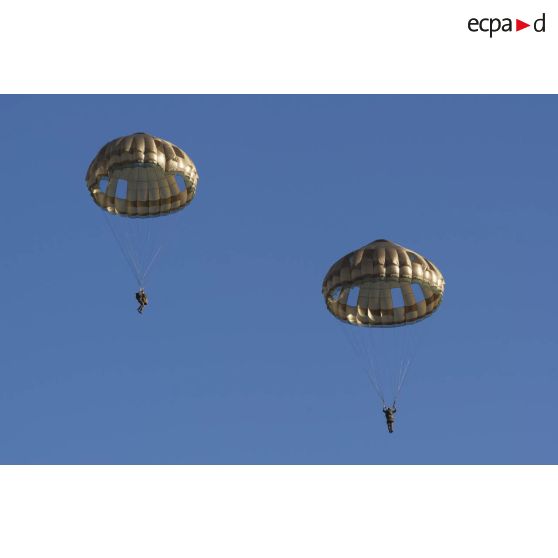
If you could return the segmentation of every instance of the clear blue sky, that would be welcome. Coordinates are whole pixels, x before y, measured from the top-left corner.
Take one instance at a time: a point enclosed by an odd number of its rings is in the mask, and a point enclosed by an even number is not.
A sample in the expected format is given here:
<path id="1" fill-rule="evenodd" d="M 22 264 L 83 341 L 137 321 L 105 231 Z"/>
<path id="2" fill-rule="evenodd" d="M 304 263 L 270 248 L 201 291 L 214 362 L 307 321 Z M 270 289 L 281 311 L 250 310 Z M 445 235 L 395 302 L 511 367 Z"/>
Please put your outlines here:
<path id="1" fill-rule="evenodd" d="M 556 239 L 558 98 L 554 96 L 403 96 L 86 96 L 0 97 L 3 211 L 0 226 L 2 242 L 0 388 L 0 463 L 200 463 L 204 464 L 365 463 L 557 463 L 558 393 L 555 278 L 558 274 Z M 387 238 L 416 250 L 435 262 L 446 278 L 446 295 L 440 311 L 432 317 L 400 402 L 395 435 L 388 435 L 378 402 L 335 319 L 327 313 L 321 294 L 321 280 L 331 264 L 344 254 L 376 238 Z M 201 175 L 196 199 L 185 211 L 149 282 L 150 306 L 142 318 L 135 313 L 134 279 L 84 185 L 85 170 L 97 151 L 107 140 L 141 130 L 175 142 L 192 157 Z"/>

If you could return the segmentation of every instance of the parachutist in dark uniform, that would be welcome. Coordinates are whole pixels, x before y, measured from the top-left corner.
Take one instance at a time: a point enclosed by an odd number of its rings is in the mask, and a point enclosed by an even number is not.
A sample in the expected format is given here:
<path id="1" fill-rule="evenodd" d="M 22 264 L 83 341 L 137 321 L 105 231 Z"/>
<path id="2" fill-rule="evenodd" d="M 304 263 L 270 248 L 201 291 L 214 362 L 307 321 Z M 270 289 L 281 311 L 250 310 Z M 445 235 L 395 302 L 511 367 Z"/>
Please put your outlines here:
<path id="1" fill-rule="evenodd" d="M 384 405 L 383 412 L 385 414 L 388 430 L 389 433 L 393 433 L 394 415 L 396 412 L 395 403 L 392 407 L 388 407 Z"/>
<path id="2" fill-rule="evenodd" d="M 139 293 L 138 291 L 135 295 L 137 301 L 138 301 L 139 305 L 137 309 L 138 313 L 142 314 L 144 306 L 148 305 L 148 301 L 147 296 L 143 288 L 140 288 Z"/>

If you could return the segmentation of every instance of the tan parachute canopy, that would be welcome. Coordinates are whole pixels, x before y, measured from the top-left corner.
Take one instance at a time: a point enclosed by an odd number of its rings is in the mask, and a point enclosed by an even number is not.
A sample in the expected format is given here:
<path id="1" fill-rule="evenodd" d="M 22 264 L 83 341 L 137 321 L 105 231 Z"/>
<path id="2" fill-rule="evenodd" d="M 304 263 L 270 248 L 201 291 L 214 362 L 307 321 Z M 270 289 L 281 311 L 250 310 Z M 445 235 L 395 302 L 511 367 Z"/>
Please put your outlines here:
<path id="1" fill-rule="evenodd" d="M 136 133 L 115 139 L 103 147 L 89 166 L 86 177 L 87 186 L 96 204 L 108 212 L 133 217 L 151 217 L 164 215 L 180 210 L 190 203 L 196 192 L 198 177 L 197 171 L 193 162 L 184 151 L 166 140 L 143 133 Z M 182 177 L 184 184 L 180 187 L 177 177 Z"/>
<path id="2" fill-rule="evenodd" d="M 326 275 L 322 287 L 322 291 L 327 307 L 332 314 L 341 320 L 355 325 L 384 327 L 406 325 L 430 316 L 440 305 L 444 290 L 444 279 L 441 273 L 432 262 L 413 251 L 387 240 L 379 239 L 343 257 L 333 265 Z M 393 290 L 399 289 L 403 305 L 394 307 L 393 298 Z M 417 297 L 411 286 L 416 283 L 420 288 L 421 297 Z M 356 302 L 351 300 L 355 294 Z"/>

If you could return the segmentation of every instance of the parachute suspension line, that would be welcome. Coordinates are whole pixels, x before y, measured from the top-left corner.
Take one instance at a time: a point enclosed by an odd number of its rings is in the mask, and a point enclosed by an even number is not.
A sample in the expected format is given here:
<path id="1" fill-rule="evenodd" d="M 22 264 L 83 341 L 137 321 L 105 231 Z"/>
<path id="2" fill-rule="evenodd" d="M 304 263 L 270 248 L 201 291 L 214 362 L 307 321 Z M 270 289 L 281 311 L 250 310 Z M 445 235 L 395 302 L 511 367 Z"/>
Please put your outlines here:
<path id="1" fill-rule="evenodd" d="M 130 218 L 122 218 L 122 221 L 118 221 L 120 230 L 116 232 L 116 227 L 114 228 L 117 239 L 121 241 L 125 252 L 132 264 L 133 270 L 140 288 L 143 286 L 141 282 L 141 265 L 138 259 L 136 251 L 134 246 L 135 242 L 133 235 L 134 225 Z"/>
<path id="2" fill-rule="evenodd" d="M 108 224 L 111 231 L 121 251 L 121 252 L 129 266 L 137 281 L 141 288 L 141 283 L 139 270 L 134 262 L 130 256 L 129 252 L 127 252 L 120 238 L 116 232 L 110 219 L 114 217 L 115 218 L 119 218 L 116 216 L 111 216 L 103 211 L 104 218 Z"/>
<path id="3" fill-rule="evenodd" d="M 143 250 L 144 246 L 143 235 L 144 227 L 149 227 L 149 224 L 139 223 L 140 220 L 132 218 L 124 223 L 125 227 L 125 234 L 128 241 L 129 250 L 136 267 L 138 276 L 138 281 L 142 289 L 144 287 L 144 283 L 142 270 L 144 269 L 143 262 Z"/>
<path id="4" fill-rule="evenodd" d="M 149 263 L 145 268 L 145 270 L 142 276 L 142 283 L 145 283 L 146 280 L 148 275 L 152 268 L 152 267 L 156 260 L 163 246 L 159 246 L 155 251 Z"/>
<path id="5" fill-rule="evenodd" d="M 384 405 L 385 405 L 385 398 L 382 390 L 375 373 L 375 369 L 373 360 L 368 352 L 366 344 L 358 338 L 357 332 L 352 330 L 352 325 L 350 328 L 342 327 L 345 336 L 356 354 L 365 374 L 374 390 Z M 368 365 L 362 363 L 367 361 Z"/>
<path id="6" fill-rule="evenodd" d="M 406 382 L 411 365 L 416 359 L 416 355 L 420 346 L 419 343 L 419 332 L 418 328 L 422 327 L 422 324 L 413 324 L 406 330 L 407 336 L 406 334 L 405 342 L 402 354 L 403 356 L 400 367 L 397 386 L 395 393 L 395 399 L 397 400 Z"/>
<path id="7" fill-rule="evenodd" d="M 153 265 L 157 259 L 159 254 L 163 248 L 163 244 L 161 239 L 150 249 L 152 250 L 148 249 L 152 246 L 152 231 L 155 224 L 151 222 L 148 224 L 150 225 L 147 229 L 147 235 L 145 243 L 145 255 L 144 264 L 142 268 L 144 271 L 142 278 L 142 281 L 145 282 L 151 270 Z"/>
<path id="8" fill-rule="evenodd" d="M 410 357 L 406 362 L 402 363 L 399 376 L 399 381 L 396 388 L 395 392 L 394 401 L 394 406 L 400 394 L 402 388 L 406 380 L 409 369 L 411 362 Z"/>
<path id="9" fill-rule="evenodd" d="M 380 397 L 384 406 L 385 406 L 385 397 L 383 392 L 380 374 L 381 374 L 381 367 L 374 355 L 378 353 L 375 342 L 375 337 L 374 332 L 366 330 L 361 333 L 366 334 L 366 338 L 361 341 L 363 345 L 366 353 L 367 359 L 370 364 L 370 371 L 368 374 L 372 382 L 373 379 L 378 388 L 379 393 L 380 391 Z M 358 332 L 354 332 L 356 337 L 357 333 Z"/>
<path id="10" fill-rule="evenodd" d="M 140 287 L 144 287 L 143 275 L 142 271 L 144 267 L 143 263 L 144 257 L 143 253 L 145 249 L 143 238 L 143 229 L 139 226 L 145 226 L 149 227 L 149 223 L 144 223 L 140 224 L 138 219 L 132 219 L 130 225 L 126 230 L 127 237 L 129 242 L 130 250 L 137 267 L 139 276 Z"/>
<path id="11" fill-rule="evenodd" d="M 149 219 L 143 219 L 140 224 L 137 219 L 134 223 L 134 245 L 136 248 L 138 266 L 140 270 L 140 280 L 143 287 L 145 280 L 145 275 L 146 261 L 148 256 L 147 252 L 150 245 L 150 233 L 152 224 Z"/>
<path id="12" fill-rule="evenodd" d="M 150 219 L 141 219 L 127 218 L 109 214 L 103 212 L 112 233 L 125 259 L 133 273 L 140 288 L 143 288 L 148 277 L 163 247 L 164 243 L 162 238 L 158 238 L 153 233 L 154 222 Z M 115 219 L 121 219 L 121 222 L 116 222 Z"/>
<path id="13" fill-rule="evenodd" d="M 397 372 L 393 374 L 393 392 L 394 400 L 393 405 L 395 405 L 401 389 L 403 372 L 406 366 L 407 360 L 409 340 L 409 332 L 408 329 L 397 333 L 399 334 L 398 345 L 398 354 L 401 355 L 401 359 L 399 363 L 399 368 Z"/>
<path id="14" fill-rule="evenodd" d="M 162 220 L 159 218 L 150 218 L 149 221 L 150 226 L 147 230 L 146 249 L 146 255 L 143 276 L 143 281 L 146 281 L 160 255 L 169 245 L 181 221 L 177 214 L 167 216 Z"/>
<path id="15" fill-rule="evenodd" d="M 144 284 L 146 263 L 148 255 L 148 251 L 150 244 L 151 222 L 149 218 L 143 219 L 141 224 L 136 220 L 134 224 L 135 228 L 134 232 L 136 241 L 137 252 L 137 256 L 139 264 L 139 268 L 141 271 L 141 280 Z"/>
<path id="16" fill-rule="evenodd" d="M 417 349 L 418 337 L 416 328 L 421 326 L 414 325 L 404 328 L 379 328 L 359 327 L 351 324 L 349 327 L 343 328 L 346 336 L 367 376 L 370 383 L 383 404 L 387 404 L 386 396 L 393 399 L 393 406 L 397 402 L 406 383 L 411 366 L 415 359 L 415 353 Z M 389 393 L 384 390 L 387 385 Z"/>
<path id="17" fill-rule="evenodd" d="M 390 364 L 392 369 L 388 371 L 391 378 L 391 385 L 392 389 L 391 393 L 393 396 L 393 401 L 392 406 L 395 405 L 395 402 L 397 390 L 397 375 L 395 374 L 394 365 L 393 363 L 396 361 L 396 357 L 401 354 L 402 349 L 401 344 L 402 346 L 401 336 L 397 334 L 400 332 L 388 331 L 384 330 L 383 333 L 386 333 L 391 336 L 391 344 L 385 343 L 392 348 L 391 362 Z"/>
<path id="18" fill-rule="evenodd" d="M 143 219 L 140 224 L 137 219 L 133 224 L 133 238 L 130 236 L 130 243 L 136 254 L 135 258 L 140 275 L 139 280 L 142 288 L 145 284 L 148 274 L 161 247 L 154 248 L 151 246 L 152 228 L 154 224 L 151 219 Z"/>
<path id="19" fill-rule="evenodd" d="M 148 247 L 151 246 L 151 240 L 152 224 L 148 218 L 147 223 L 146 237 L 145 242 L 143 246 L 144 248 L 142 260 L 142 269 L 144 270 L 142 280 L 145 281 L 147 266 L 148 268 L 148 262 L 151 263 L 149 260 L 150 253 L 149 252 Z"/>
<path id="20" fill-rule="evenodd" d="M 391 331 L 387 328 L 370 328 L 366 327 L 361 329 L 362 333 L 366 335 L 363 342 L 371 367 L 372 372 L 379 387 L 383 382 L 387 385 L 391 384 L 391 391 L 390 395 L 394 396 L 393 404 L 395 404 L 398 383 L 392 360 L 387 356 L 385 345 L 389 346 L 391 344 L 396 354 L 401 354 L 401 338 L 395 338 L 395 342 L 393 341 L 395 332 Z M 382 403 L 387 406 L 385 397 L 380 387 L 382 394 Z M 385 359 L 379 359 L 383 355 Z"/>
<path id="21" fill-rule="evenodd" d="M 122 223 L 124 227 L 124 232 L 123 230 L 124 237 L 127 241 L 127 251 L 130 255 L 131 260 L 133 261 L 137 276 L 138 282 L 141 288 L 143 286 L 141 280 L 141 264 L 139 260 L 135 246 L 137 242 L 134 233 L 134 226 L 137 230 L 136 222 L 129 223 L 127 220 L 125 223 Z"/>

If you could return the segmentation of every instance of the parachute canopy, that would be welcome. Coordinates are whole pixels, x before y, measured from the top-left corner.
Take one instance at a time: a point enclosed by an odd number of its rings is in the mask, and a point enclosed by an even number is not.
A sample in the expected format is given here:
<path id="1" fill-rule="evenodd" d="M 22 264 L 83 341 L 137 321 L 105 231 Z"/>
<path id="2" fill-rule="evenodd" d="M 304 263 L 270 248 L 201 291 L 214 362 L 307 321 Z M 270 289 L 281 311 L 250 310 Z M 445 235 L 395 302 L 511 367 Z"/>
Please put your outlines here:
<path id="1" fill-rule="evenodd" d="M 195 165 L 186 153 L 175 145 L 163 139 L 141 132 L 118 138 L 106 144 L 99 152 L 90 165 L 86 177 L 87 186 L 96 204 L 109 213 L 130 217 L 154 217 L 166 215 L 182 209 L 191 202 L 196 192 L 198 174 Z"/>
<path id="2" fill-rule="evenodd" d="M 432 262 L 415 252 L 388 240 L 379 239 L 343 257 L 332 266 L 324 278 L 322 291 L 328 310 L 337 318 L 353 325 L 373 327 L 389 327 L 406 325 L 428 317 L 436 310 L 441 303 L 445 284 L 442 274 Z"/>

